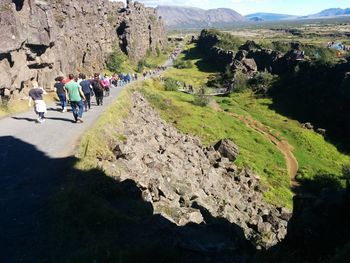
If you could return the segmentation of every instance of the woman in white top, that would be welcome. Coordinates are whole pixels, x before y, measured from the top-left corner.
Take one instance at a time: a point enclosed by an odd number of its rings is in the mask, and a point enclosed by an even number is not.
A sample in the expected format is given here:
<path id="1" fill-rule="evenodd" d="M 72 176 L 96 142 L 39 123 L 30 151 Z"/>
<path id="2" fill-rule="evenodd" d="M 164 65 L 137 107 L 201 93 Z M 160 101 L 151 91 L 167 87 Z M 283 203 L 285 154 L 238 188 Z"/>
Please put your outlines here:
<path id="1" fill-rule="evenodd" d="M 46 105 L 43 99 L 43 95 L 48 93 L 41 87 L 40 88 L 38 84 L 35 80 L 31 83 L 33 84 L 33 88 L 29 91 L 29 101 L 28 105 L 31 106 L 31 102 L 34 101 L 34 110 L 38 116 L 37 122 L 40 123 L 44 122 L 45 118 L 44 115 L 46 112 Z"/>

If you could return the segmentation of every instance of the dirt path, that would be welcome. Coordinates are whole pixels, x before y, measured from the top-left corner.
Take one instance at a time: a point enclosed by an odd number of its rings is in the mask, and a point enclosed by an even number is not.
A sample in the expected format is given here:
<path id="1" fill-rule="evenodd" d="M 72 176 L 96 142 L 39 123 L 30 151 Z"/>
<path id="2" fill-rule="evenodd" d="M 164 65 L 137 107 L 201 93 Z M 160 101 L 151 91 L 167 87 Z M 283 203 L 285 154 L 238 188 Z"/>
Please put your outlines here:
<path id="1" fill-rule="evenodd" d="M 274 144 L 283 155 L 286 161 L 287 168 L 289 176 L 291 181 L 292 187 L 298 186 L 298 182 L 296 181 L 296 177 L 299 167 L 298 162 L 293 153 L 293 147 L 289 144 L 287 140 L 283 139 L 279 139 L 276 135 L 274 135 L 271 129 L 260 122 L 256 120 L 251 117 L 239 115 L 235 113 L 223 111 L 218 104 L 215 103 L 211 105 L 215 110 L 229 115 L 241 121 L 248 127 L 263 135 Z"/>

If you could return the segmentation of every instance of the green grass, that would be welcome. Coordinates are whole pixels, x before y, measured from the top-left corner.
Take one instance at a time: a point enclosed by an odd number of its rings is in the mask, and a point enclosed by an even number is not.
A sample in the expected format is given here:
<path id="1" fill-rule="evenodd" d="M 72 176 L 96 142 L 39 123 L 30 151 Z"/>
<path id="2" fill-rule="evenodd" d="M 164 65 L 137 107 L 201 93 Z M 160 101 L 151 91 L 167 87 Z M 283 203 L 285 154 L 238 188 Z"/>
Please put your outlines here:
<path id="1" fill-rule="evenodd" d="M 299 163 L 299 176 L 306 178 L 311 179 L 318 174 L 330 174 L 341 175 L 341 171 L 342 165 L 350 162 L 349 156 L 341 153 L 332 144 L 327 142 L 324 137 L 312 131 L 302 128 L 300 123 L 294 120 L 291 120 L 277 113 L 268 107 L 273 103 L 270 98 L 257 98 L 249 92 L 244 92 L 242 93 L 234 93 L 228 98 L 222 99 L 218 97 L 217 101 L 221 106 L 224 109 L 242 114 L 248 114 L 265 125 L 272 128 L 278 133 L 281 138 L 286 138 L 290 144 L 294 147 L 294 154 Z"/>
<path id="2" fill-rule="evenodd" d="M 236 162 L 239 167 L 249 167 L 262 177 L 262 182 L 269 189 L 266 194 L 266 198 L 272 203 L 278 205 L 284 205 L 291 207 L 292 194 L 289 189 L 290 183 L 283 156 L 273 144 L 271 143 L 262 135 L 249 128 L 239 120 L 225 113 L 217 111 L 209 107 L 201 107 L 193 104 L 193 96 L 177 92 L 163 91 L 158 80 L 149 80 L 144 83 L 142 91 L 150 102 L 161 114 L 162 118 L 171 123 L 182 132 L 196 135 L 200 137 L 205 145 L 211 145 L 224 138 L 229 138 L 237 144 L 240 150 L 240 154 Z"/>
<path id="3" fill-rule="evenodd" d="M 130 97 L 130 91 L 138 84 L 136 83 L 121 92 L 116 103 L 112 106 L 100 117 L 98 121 L 83 137 L 80 143 L 78 154 L 78 156 L 81 160 L 77 164 L 77 168 L 83 170 L 92 169 L 97 167 L 97 159 L 110 160 L 114 158 L 112 147 L 118 140 L 122 141 L 125 139 L 122 135 L 115 131 L 115 127 L 118 126 L 127 115 L 131 106 Z"/>
<path id="4" fill-rule="evenodd" d="M 183 52 L 178 56 L 177 60 L 182 60 L 189 61 L 193 66 L 192 68 L 180 69 L 172 68 L 164 73 L 164 77 L 169 77 L 185 83 L 188 85 L 192 85 L 195 89 L 206 84 L 210 77 L 218 73 L 208 65 L 204 63 L 202 58 L 197 54 L 195 52 L 195 44 L 186 45 Z"/>

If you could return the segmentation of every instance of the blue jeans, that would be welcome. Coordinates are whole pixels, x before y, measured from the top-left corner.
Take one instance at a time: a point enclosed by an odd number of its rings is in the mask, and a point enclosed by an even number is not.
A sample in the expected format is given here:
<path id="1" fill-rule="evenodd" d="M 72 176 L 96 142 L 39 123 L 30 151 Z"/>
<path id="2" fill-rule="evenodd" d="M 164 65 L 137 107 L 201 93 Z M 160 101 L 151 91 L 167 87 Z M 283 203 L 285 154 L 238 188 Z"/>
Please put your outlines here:
<path id="1" fill-rule="evenodd" d="M 82 118 L 83 112 L 83 104 L 82 100 L 80 101 L 72 101 L 70 102 L 71 104 L 73 115 L 76 122 L 79 118 Z"/>
<path id="2" fill-rule="evenodd" d="M 66 97 L 65 94 L 57 94 L 59 98 L 61 105 L 63 111 L 64 107 L 65 109 L 67 105 Z"/>

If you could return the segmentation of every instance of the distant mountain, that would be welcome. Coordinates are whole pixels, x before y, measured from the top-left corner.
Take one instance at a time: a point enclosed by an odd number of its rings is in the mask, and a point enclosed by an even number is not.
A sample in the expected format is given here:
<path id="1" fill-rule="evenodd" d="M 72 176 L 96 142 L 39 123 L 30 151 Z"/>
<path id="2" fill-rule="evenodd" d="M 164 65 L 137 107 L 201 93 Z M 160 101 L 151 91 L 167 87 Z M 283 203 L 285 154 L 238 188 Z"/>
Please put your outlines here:
<path id="1" fill-rule="evenodd" d="M 231 24 L 238 22 L 243 22 L 247 19 L 235 11 L 231 9 L 226 8 L 222 8 L 206 10 L 198 8 L 187 7 L 169 6 L 158 6 L 157 9 L 158 14 L 163 18 L 167 27 L 172 28 L 193 28 L 214 27 L 218 27 Z"/>
<path id="2" fill-rule="evenodd" d="M 339 8 L 330 8 L 332 9 L 327 9 L 322 11 L 318 13 L 305 16 L 298 16 L 285 14 L 267 13 L 258 13 L 250 14 L 245 16 L 249 21 L 253 21 L 257 22 L 262 21 L 270 21 L 287 20 L 304 19 L 325 18 L 335 17 L 342 16 L 350 16 L 350 8 L 343 9 Z"/>
<path id="3" fill-rule="evenodd" d="M 268 13 L 253 13 L 255 14 L 250 14 L 245 16 L 248 20 L 253 21 L 273 21 L 282 20 L 295 19 L 298 17 L 296 16 L 284 14 Z"/>
<path id="4" fill-rule="evenodd" d="M 327 9 L 315 14 L 307 16 L 309 18 L 330 17 L 332 17 L 341 16 L 350 15 L 350 8 L 343 9 L 339 8 L 329 8 L 331 9 Z"/>

